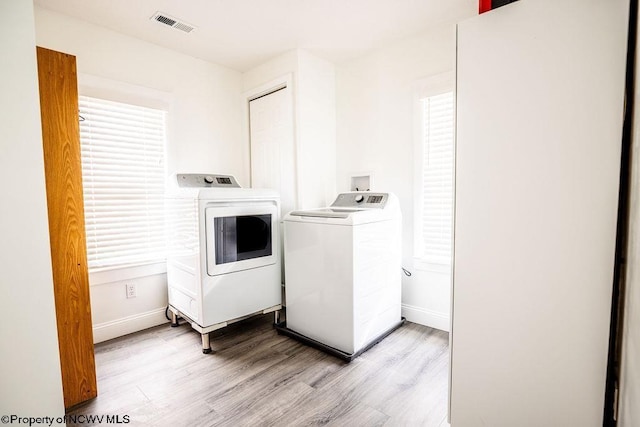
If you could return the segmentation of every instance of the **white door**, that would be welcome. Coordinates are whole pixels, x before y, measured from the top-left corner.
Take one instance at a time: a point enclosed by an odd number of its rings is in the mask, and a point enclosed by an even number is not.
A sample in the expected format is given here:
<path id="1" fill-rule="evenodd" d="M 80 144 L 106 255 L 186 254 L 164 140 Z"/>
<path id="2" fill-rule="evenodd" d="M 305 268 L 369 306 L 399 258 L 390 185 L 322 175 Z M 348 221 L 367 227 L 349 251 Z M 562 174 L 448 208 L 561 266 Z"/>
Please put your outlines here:
<path id="1" fill-rule="evenodd" d="M 602 426 L 615 247 L 629 1 L 623 0 L 538 0 L 516 2 L 459 24 L 457 48 L 457 124 L 455 226 L 450 417 L 452 426 Z"/>
<path id="2" fill-rule="evenodd" d="M 271 188 L 280 192 L 281 202 L 281 214 L 283 215 L 296 208 L 296 202 L 295 149 L 294 144 L 292 99 L 290 89 L 287 87 L 250 101 L 249 106 L 250 121 L 251 187 L 256 188 Z"/>

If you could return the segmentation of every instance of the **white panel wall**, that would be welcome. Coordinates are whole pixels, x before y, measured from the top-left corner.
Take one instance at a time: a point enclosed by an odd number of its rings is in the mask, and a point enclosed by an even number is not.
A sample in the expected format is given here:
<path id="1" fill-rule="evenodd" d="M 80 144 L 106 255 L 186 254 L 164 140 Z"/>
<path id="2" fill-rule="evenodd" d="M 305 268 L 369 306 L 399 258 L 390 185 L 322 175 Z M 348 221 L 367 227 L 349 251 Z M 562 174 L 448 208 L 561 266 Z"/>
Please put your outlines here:
<path id="1" fill-rule="evenodd" d="M 0 193 L 3 197 L 0 212 L 0 264 L 2 268 L 0 288 L 4 319 L 0 327 L 0 341 L 2 345 L 2 361 L 0 368 L 0 415 L 32 416 L 64 416 L 59 355 L 53 293 L 44 172 L 35 45 L 35 34 L 32 2 L 20 0 L 5 0 L 0 3 L 0 50 L 3 59 L 2 76 L 0 84 Z"/>
<path id="2" fill-rule="evenodd" d="M 147 100 L 154 106 L 168 109 L 167 173 L 182 172 L 207 172 L 234 174 L 243 186 L 248 184 L 241 133 L 241 111 L 238 107 L 242 88 L 241 73 L 185 55 L 60 14 L 36 7 L 35 12 L 37 45 L 76 55 L 81 95 L 89 87 L 93 96 L 97 93 L 113 96 L 115 101 Z M 166 273 L 152 268 L 132 272 L 127 270 L 90 276 L 94 338 L 97 342 L 166 322 L 163 308 L 167 305 Z M 126 299 L 125 283 L 136 283 L 138 298 Z"/>
<path id="3" fill-rule="evenodd" d="M 634 126 L 632 150 L 632 171 L 629 206 L 630 204 L 626 283 L 624 314 L 625 315 L 622 334 L 622 357 L 619 413 L 618 422 L 620 427 L 632 427 L 640 425 L 640 281 L 640 77 L 640 68 L 636 68 L 635 87 Z"/>
<path id="4" fill-rule="evenodd" d="M 414 184 L 415 114 L 414 99 L 418 91 L 418 80 L 453 70 L 455 59 L 455 26 L 449 23 L 424 34 L 376 51 L 372 54 L 337 66 L 336 70 L 337 102 L 337 191 L 349 191 L 350 175 L 365 172 L 373 173 L 373 191 L 392 191 L 399 197 L 403 218 L 403 265 L 413 273 L 412 277 L 403 276 L 403 315 L 410 321 L 446 330 L 449 326 L 450 296 L 450 268 L 443 268 L 433 272 L 415 268 L 413 259 L 414 211 Z M 474 7 L 467 16 L 477 13 Z"/>
<path id="5" fill-rule="evenodd" d="M 625 66 L 628 0 L 522 0 L 459 24 L 457 77 L 458 103 L 455 251 L 452 347 L 451 427 L 478 426 L 602 426 L 615 240 Z"/>

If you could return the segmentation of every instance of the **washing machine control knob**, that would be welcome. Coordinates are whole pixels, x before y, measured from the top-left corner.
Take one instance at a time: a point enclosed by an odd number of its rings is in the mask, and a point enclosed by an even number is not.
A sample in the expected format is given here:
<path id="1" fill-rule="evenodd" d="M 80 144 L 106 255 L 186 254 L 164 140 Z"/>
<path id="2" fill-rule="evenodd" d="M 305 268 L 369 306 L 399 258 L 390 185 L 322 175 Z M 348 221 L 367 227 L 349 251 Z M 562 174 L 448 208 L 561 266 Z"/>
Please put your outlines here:
<path id="1" fill-rule="evenodd" d="M 360 203 L 363 202 L 364 198 L 364 196 L 362 195 L 356 195 L 355 198 L 356 203 Z"/>
<path id="2" fill-rule="evenodd" d="M 204 179 L 205 183 L 206 183 L 210 184 L 214 182 L 214 178 L 211 176 L 205 176 Z"/>

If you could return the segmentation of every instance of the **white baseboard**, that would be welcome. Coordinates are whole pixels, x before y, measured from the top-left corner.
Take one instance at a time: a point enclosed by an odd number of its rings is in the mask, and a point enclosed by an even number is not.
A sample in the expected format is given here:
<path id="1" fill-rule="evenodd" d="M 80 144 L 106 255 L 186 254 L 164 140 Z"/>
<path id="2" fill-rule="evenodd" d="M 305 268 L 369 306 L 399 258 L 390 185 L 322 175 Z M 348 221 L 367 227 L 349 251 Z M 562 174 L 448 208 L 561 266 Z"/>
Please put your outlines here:
<path id="1" fill-rule="evenodd" d="M 445 313 L 437 312 L 406 304 L 402 304 L 401 315 L 407 319 L 408 321 L 448 332 L 450 327 L 450 320 L 449 313 Z"/>
<path id="2" fill-rule="evenodd" d="M 93 336 L 94 344 L 143 330 L 155 326 L 163 324 L 168 322 L 165 316 L 165 307 L 133 315 L 100 324 L 93 325 Z"/>

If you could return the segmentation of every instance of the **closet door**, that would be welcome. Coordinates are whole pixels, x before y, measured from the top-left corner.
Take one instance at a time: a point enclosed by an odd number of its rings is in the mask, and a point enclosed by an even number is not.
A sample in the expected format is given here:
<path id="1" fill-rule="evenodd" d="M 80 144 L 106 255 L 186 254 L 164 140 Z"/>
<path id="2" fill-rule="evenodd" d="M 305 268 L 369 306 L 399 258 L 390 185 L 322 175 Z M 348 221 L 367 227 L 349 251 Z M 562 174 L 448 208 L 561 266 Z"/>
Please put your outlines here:
<path id="1" fill-rule="evenodd" d="M 38 47 L 37 53 L 47 200 L 57 324 L 63 387 L 64 403 L 67 408 L 97 396 L 97 390 L 95 366 L 85 236 L 79 126 L 76 61 L 74 56 Z"/>
<path id="2" fill-rule="evenodd" d="M 251 163 L 251 187 L 256 188 L 271 188 L 279 191 L 281 199 L 281 211 L 283 215 L 296 208 L 296 180 L 294 136 L 293 129 L 293 114 L 291 93 L 289 88 L 285 87 L 250 101 L 249 105 L 250 121 Z"/>

